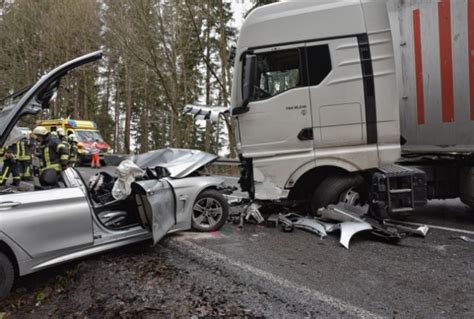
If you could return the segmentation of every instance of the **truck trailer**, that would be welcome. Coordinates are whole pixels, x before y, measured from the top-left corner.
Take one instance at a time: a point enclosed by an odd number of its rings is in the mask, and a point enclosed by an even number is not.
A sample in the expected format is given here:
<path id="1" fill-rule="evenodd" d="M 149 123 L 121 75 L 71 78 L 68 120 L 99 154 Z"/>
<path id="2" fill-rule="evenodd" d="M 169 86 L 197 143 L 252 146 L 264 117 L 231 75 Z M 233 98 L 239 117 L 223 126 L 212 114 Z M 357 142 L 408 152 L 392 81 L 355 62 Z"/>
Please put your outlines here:
<path id="1" fill-rule="evenodd" d="M 354 205 L 370 202 L 380 215 L 411 211 L 426 203 L 428 199 L 460 197 L 463 202 L 474 207 L 474 175 L 472 155 L 474 148 L 474 98 L 474 1 L 372 0 L 328 0 L 280 2 L 255 9 L 248 16 L 241 27 L 235 55 L 231 107 L 229 112 L 236 122 L 237 149 L 241 163 L 240 187 L 256 200 L 289 200 L 309 202 L 313 212 L 332 203 L 343 202 Z M 207 110 L 189 106 L 186 111 L 196 114 L 206 114 Z"/>

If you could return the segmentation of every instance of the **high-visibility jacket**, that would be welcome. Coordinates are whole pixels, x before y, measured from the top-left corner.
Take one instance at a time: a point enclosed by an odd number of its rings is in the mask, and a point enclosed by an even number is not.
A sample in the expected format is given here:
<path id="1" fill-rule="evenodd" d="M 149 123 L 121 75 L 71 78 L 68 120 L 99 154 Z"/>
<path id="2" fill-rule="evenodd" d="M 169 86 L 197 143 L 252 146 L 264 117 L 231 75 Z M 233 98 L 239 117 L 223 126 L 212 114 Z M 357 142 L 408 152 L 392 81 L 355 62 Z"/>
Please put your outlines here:
<path id="1" fill-rule="evenodd" d="M 31 144 L 30 140 L 25 137 L 26 138 L 21 139 L 17 144 L 18 144 L 18 150 L 19 148 L 18 155 L 18 160 L 21 161 L 30 161 L 31 159 Z"/>
<path id="2" fill-rule="evenodd" d="M 20 181 L 20 174 L 18 162 L 17 162 L 19 146 L 19 142 L 16 143 L 11 145 L 6 149 L 2 147 L 1 153 L 4 158 L 2 172 L 0 176 L 0 184 L 1 186 L 5 185 L 11 172 L 13 176 L 13 185 L 19 185 Z M 6 156 L 8 152 L 9 156 Z"/>
<path id="3" fill-rule="evenodd" d="M 68 164 L 69 156 L 67 147 L 57 138 L 50 135 L 45 138 L 40 146 L 41 152 L 42 166 L 41 171 L 47 169 L 52 168 L 59 172 L 63 170 Z"/>

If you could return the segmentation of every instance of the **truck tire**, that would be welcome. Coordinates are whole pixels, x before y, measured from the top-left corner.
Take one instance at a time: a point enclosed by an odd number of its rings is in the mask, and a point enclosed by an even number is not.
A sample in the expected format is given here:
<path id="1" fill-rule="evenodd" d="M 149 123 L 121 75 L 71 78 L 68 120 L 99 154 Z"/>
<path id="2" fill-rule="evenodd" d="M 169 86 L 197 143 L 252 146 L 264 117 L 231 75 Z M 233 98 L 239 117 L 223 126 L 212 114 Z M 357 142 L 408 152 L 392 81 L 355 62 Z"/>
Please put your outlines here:
<path id="1" fill-rule="evenodd" d="M 192 219 L 192 229 L 201 232 L 209 232 L 219 230 L 225 223 L 228 218 L 229 210 L 229 206 L 223 195 L 216 190 L 210 189 L 209 190 L 205 190 L 199 194 L 193 206 Z"/>
<path id="2" fill-rule="evenodd" d="M 460 179 L 460 200 L 466 205 L 474 209 L 474 168 L 472 167 L 466 167 L 461 170 Z"/>
<path id="3" fill-rule="evenodd" d="M 340 202 L 345 202 L 354 205 L 360 205 L 365 201 L 366 195 L 366 186 L 362 177 L 358 174 L 352 175 L 340 175 L 330 176 L 323 180 L 316 189 L 311 200 L 311 208 L 313 215 L 317 215 L 317 211 L 319 208 L 326 207 L 330 204 L 336 204 Z"/>
<path id="4" fill-rule="evenodd" d="M 6 297 L 10 292 L 14 282 L 15 277 L 15 273 L 13 265 L 9 258 L 4 254 L 0 252 L 0 299 L 2 299 Z"/>

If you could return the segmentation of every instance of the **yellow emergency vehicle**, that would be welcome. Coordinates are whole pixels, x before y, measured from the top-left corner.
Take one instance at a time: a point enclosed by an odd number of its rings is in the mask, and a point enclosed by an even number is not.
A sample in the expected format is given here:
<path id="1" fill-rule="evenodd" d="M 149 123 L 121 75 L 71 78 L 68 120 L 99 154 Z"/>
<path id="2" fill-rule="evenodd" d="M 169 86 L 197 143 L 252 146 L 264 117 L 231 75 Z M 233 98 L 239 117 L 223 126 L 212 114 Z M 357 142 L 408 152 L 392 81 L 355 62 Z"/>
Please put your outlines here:
<path id="1" fill-rule="evenodd" d="M 98 146 L 100 150 L 100 156 L 102 163 L 104 155 L 110 151 L 111 149 L 110 145 L 105 142 L 99 131 L 95 122 L 93 121 L 65 119 L 51 119 L 47 120 L 40 120 L 36 122 L 37 126 L 44 126 L 52 132 L 56 131 L 58 128 L 62 128 L 67 135 L 74 134 L 76 135 L 78 142 L 78 165 L 82 163 L 90 162 L 91 158 L 91 148 L 93 143 L 97 140 L 99 140 Z"/>

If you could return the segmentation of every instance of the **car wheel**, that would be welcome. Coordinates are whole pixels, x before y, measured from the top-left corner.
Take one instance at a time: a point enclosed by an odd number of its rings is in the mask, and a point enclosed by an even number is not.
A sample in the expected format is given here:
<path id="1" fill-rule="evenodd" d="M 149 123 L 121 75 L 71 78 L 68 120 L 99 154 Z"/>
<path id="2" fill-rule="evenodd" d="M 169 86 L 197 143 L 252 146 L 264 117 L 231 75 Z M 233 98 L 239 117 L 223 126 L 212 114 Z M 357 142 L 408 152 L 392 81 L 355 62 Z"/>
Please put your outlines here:
<path id="1" fill-rule="evenodd" d="M 199 194 L 194 204 L 192 214 L 192 229 L 203 232 L 215 231 L 221 228 L 227 220 L 229 212 L 229 206 L 224 196 L 215 190 L 205 190 Z"/>
<path id="2" fill-rule="evenodd" d="M 9 258 L 4 254 L 0 252 L 0 299 L 2 299 L 7 296 L 9 294 L 14 282 L 15 277 L 15 273 L 13 265 Z"/>

